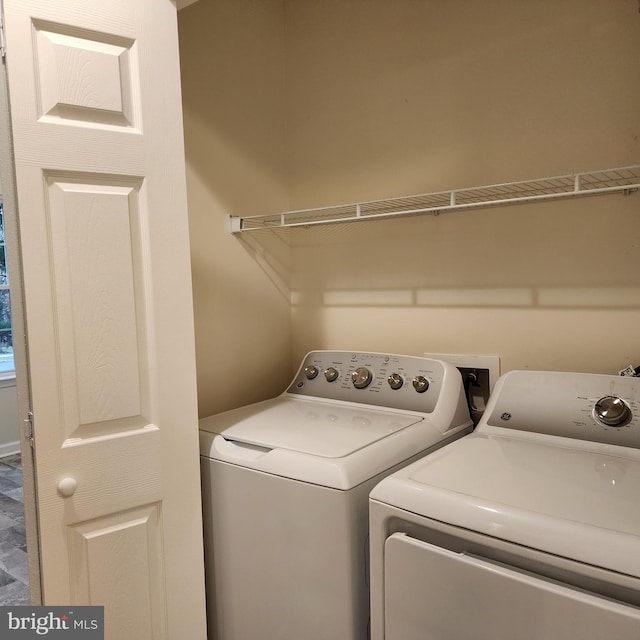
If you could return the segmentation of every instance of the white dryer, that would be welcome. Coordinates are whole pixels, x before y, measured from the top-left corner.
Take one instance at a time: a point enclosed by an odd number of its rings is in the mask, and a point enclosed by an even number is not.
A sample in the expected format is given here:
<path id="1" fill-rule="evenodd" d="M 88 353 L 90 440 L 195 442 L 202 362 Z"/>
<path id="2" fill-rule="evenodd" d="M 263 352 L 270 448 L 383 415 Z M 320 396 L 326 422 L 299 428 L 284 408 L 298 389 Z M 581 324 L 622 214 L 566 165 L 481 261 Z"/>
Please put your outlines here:
<path id="1" fill-rule="evenodd" d="M 383 480 L 371 493 L 371 640 L 569 640 L 638 640 L 640 636 L 640 378 L 571 373 L 518 371 L 508 373 L 499 380 L 476 431 Z"/>
<path id="2" fill-rule="evenodd" d="M 448 363 L 423 358 L 373 353 L 318 351 L 307 355 L 289 388 L 279 397 L 200 420 L 200 439 L 209 630 L 211 640 L 366 640 L 368 633 L 368 493 L 377 482 L 406 463 L 472 430 L 459 371 Z"/>

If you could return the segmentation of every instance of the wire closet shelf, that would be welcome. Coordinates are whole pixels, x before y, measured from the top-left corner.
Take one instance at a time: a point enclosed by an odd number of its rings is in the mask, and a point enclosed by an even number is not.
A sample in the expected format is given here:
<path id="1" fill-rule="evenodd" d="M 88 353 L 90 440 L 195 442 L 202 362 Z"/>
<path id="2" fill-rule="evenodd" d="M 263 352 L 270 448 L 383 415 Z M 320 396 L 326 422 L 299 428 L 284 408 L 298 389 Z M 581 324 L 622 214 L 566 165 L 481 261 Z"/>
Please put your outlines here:
<path id="1" fill-rule="evenodd" d="M 231 233 L 295 227 L 302 227 L 422 214 L 438 214 L 458 210 L 514 204 L 537 202 L 556 199 L 620 193 L 628 194 L 640 190 L 640 165 L 522 181 L 431 193 L 373 201 L 360 202 L 351 204 L 244 217 L 230 215 Z"/>

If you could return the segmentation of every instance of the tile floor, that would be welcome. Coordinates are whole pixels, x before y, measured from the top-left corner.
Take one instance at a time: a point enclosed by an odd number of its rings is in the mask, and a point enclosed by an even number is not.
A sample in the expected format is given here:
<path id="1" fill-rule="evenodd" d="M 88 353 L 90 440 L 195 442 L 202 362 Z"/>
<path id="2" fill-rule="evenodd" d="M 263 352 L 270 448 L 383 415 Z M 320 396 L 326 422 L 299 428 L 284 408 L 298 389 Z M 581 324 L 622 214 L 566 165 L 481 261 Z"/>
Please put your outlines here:
<path id="1" fill-rule="evenodd" d="M 0 458 L 0 605 L 17 605 L 30 604 L 27 557 L 26 548 L 22 483 L 22 470 L 20 454 L 16 454 Z"/>

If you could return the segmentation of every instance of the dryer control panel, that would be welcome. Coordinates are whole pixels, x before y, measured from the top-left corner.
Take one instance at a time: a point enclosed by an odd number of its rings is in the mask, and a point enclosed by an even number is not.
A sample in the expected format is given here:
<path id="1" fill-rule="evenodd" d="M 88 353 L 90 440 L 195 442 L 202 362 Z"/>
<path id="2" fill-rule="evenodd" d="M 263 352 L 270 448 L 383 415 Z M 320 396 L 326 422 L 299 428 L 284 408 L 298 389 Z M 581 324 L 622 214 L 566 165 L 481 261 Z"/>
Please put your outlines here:
<path id="1" fill-rule="evenodd" d="M 327 399 L 361 403 L 375 406 L 428 413 L 433 412 L 438 402 L 446 398 L 456 403 L 463 392 L 461 375 L 453 365 L 437 360 L 419 357 L 378 353 L 335 351 L 313 351 L 305 357 L 287 393 Z"/>
<path id="2" fill-rule="evenodd" d="M 482 429 L 482 422 L 492 426 L 508 428 L 635 448 L 640 448 L 640 378 L 621 376 L 562 372 L 526 371 L 513 371 L 506 374 L 496 383 L 490 403 L 478 429 Z"/>

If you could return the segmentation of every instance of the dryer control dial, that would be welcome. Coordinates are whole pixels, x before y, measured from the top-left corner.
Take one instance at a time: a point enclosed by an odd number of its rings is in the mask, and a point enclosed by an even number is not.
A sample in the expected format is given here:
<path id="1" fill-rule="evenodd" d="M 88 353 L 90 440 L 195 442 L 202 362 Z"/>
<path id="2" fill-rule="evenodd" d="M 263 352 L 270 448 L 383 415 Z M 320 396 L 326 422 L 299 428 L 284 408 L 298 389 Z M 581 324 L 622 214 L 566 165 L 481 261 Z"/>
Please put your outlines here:
<path id="1" fill-rule="evenodd" d="M 360 389 L 364 389 L 370 384 L 373 379 L 373 374 L 368 368 L 364 367 L 358 367 L 352 372 L 351 376 L 352 382 L 355 388 Z"/>
<path id="2" fill-rule="evenodd" d="M 597 401 L 594 408 L 594 414 L 596 419 L 601 423 L 607 426 L 620 427 L 625 425 L 631 420 L 632 414 L 630 409 L 626 402 L 620 398 L 615 396 L 604 396 Z"/>

